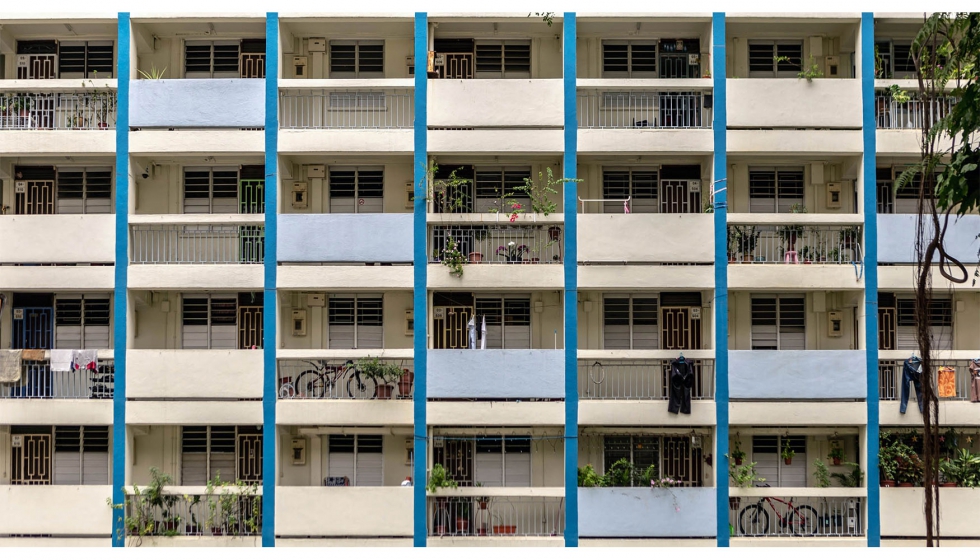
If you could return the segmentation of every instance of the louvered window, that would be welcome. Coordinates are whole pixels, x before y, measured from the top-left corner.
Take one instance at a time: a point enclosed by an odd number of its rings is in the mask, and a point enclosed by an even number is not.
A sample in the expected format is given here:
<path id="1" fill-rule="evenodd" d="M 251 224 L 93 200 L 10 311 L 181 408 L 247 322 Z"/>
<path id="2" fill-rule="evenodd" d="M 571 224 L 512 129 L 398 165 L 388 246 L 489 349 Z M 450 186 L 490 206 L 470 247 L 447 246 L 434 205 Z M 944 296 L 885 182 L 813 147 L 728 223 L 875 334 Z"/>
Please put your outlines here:
<path id="1" fill-rule="evenodd" d="M 952 300 L 947 298 L 941 299 L 934 296 L 929 305 L 928 326 L 933 350 L 951 350 L 953 341 L 953 323 Z M 911 297 L 900 297 L 896 297 L 896 313 L 897 317 L 896 340 L 896 350 L 918 350 L 917 335 L 917 324 L 915 316 L 915 299 Z"/>
<path id="2" fill-rule="evenodd" d="M 880 66 L 879 73 L 876 77 L 882 79 L 914 79 L 916 75 L 914 61 L 911 55 L 911 41 L 900 41 L 896 42 L 886 40 L 874 42 Z"/>
<path id="3" fill-rule="evenodd" d="M 531 487 L 531 441 L 529 436 L 482 436 L 475 439 L 475 481 L 487 487 Z"/>
<path id="4" fill-rule="evenodd" d="M 181 477 L 180 484 L 186 486 L 203 486 L 220 475 L 221 480 L 229 481 L 241 480 L 251 482 L 262 482 L 262 427 L 246 426 L 184 426 L 181 430 Z"/>
<path id="5" fill-rule="evenodd" d="M 521 295 L 495 296 L 489 297 L 485 295 L 475 299 L 475 319 L 478 339 L 482 330 L 483 319 L 486 318 L 487 332 L 486 349 L 530 349 L 531 337 L 531 307 L 530 296 Z"/>
<path id="6" fill-rule="evenodd" d="M 58 295 L 55 299 L 55 349 L 110 349 L 110 318 L 111 314 L 110 297 L 104 294 L 96 295 Z"/>
<path id="7" fill-rule="evenodd" d="M 384 78 L 384 41 L 330 41 L 330 78 Z"/>
<path id="8" fill-rule="evenodd" d="M 330 213 L 383 213 L 384 193 L 384 167 L 329 167 Z"/>
<path id="9" fill-rule="evenodd" d="M 184 213 L 236 214 L 240 212 L 239 197 L 239 169 L 235 167 L 217 167 L 211 168 L 187 167 L 183 169 L 184 187 L 184 195 L 183 208 Z"/>
<path id="10" fill-rule="evenodd" d="M 531 42 L 527 40 L 477 40 L 475 48 L 476 72 L 476 78 L 531 78 Z"/>
<path id="11" fill-rule="evenodd" d="M 206 295 L 185 294 L 182 298 L 182 349 L 239 349 L 239 340 L 237 319 L 238 315 L 238 294 Z"/>
<path id="12" fill-rule="evenodd" d="M 185 78 L 240 78 L 240 58 L 241 40 L 222 40 L 214 41 L 186 40 L 185 45 L 185 58 L 184 62 Z"/>
<path id="13" fill-rule="evenodd" d="M 756 463 L 756 471 L 758 476 L 765 479 L 766 483 L 774 487 L 787 487 L 802 488 L 807 486 L 807 462 L 806 436 L 767 436 L 752 436 L 752 454 L 751 461 Z M 787 445 L 796 453 L 790 465 L 786 465 L 781 456 L 782 448 Z"/>
<path id="14" fill-rule="evenodd" d="M 530 211 L 530 200 L 524 193 L 515 192 L 515 188 L 525 185 L 525 179 L 530 178 L 531 173 L 530 167 L 481 167 L 475 167 L 475 212 L 501 212 L 506 213 L 511 211 L 513 203 L 521 204 L 522 209 Z"/>
<path id="15" fill-rule="evenodd" d="M 624 294 L 622 295 L 607 295 L 603 297 L 603 349 L 659 349 L 658 312 L 658 298 L 656 294 Z"/>
<path id="16" fill-rule="evenodd" d="M 335 478 L 346 477 L 349 486 L 383 486 L 383 435 L 328 435 L 328 476 Z"/>
<path id="17" fill-rule="evenodd" d="M 113 204 L 111 199 L 112 173 L 111 168 L 69 168 L 59 167 L 57 175 L 57 210 L 59 214 L 107 214 L 112 212 Z"/>
<path id="18" fill-rule="evenodd" d="M 805 299 L 803 295 L 753 295 L 751 299 L 751 337 L 753 350 L 805 350 Z"/>
<path id="19" fill-rule="evenodd" d="M 72 78 L 103 78 L 110 79 L 114 76 L 113 41 L 107 40 L 105 41 L 60 41 L 58 45 L 58 56 L 59 78 L 63 79 Z"/>
<path id="20" fill-rule="evenodd" d="M 383 296 L 376 294 L 338 295 L 329 296 L 328 307 L 328 349 L 372 349 L 383 348 Z"/>
<path id="21" fill-rule="evenodd" d="M 748 42 L 749 66 L 749 77 L 758 78 L 791 77 L 796 78 L 803 67 L 803 41 L 762 41 L 754 40 Z"/>
<path id="22" fill-rule="evenodd" d="M 624 435 L 611 436 L 603 436 L 603 454 L 604 472 L 608 472 L 611 466 L 621 459 L 625 459 L 634 465 L 641 475 L 651 465 L 656 467 L 657 477 L 669 477 L 679 482 L 684 486 L 703 486 L 703 478 L 701 449 L 692 447 L 691 438 L 686 436 Z"/>
<path id="23" fill-rule="evenodd" d="M 795 205 L 803 206 L 804 202 L 804 168 L 749 168 L 749 186 L 750 212 L 761 213 L 790 213 Z"/>
<path id="24" fill-rule="evenodd" d="M 110 484 L 110 435 L 108 426 L 56 426 L 54 430 L 54 456 L 53 483 L 69 485 L 103 485 Z"/>
<path id="25" fill-rule="evenodd" d="M 649 41 L 607 40 L 602 42 L 602 50 L 603 78 L 658 78 L 657 69 L 657 41 Z"/>
<path id="26" fill-rule="evenodd" d="M 603 203 L 603 213 L 621 214 L 625 212 L 624 200 L 629 199 L 628 205 L 630 212 L 639 213 L 655 213 L 659 211 L 658 196 L 658 172 L 656 168 L 649 168 L 635 167 L 633 168 L 603 168 L 603 199 L 608 201 Z"/>

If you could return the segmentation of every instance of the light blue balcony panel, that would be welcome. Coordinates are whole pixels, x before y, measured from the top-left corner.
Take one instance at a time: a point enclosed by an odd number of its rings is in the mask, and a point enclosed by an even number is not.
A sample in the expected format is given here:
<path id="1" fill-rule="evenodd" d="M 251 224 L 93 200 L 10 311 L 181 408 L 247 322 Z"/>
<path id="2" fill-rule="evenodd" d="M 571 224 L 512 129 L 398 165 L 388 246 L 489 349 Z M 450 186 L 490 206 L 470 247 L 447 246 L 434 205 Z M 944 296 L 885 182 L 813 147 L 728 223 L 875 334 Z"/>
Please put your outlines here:
<path id="1" fill-rule="evenodd" d="M 330 263 L 363 262 L 408 263 L 413 261 L 413 214 L 378 213 L 374 214 L 281 214 L 278 218 L 278 261 L 283 262 L 326 262 Z"/>
<path id="2" fill-rule="evenodd" d="M 867 395 L 866 362 L 864 350 L 807 350 L 801 351 L 779 350 L 764 350 L 746 351 L 729 351 L 729 370 L 730 398 L 735 399 L 769 399 L 792 400 L 829 399 L 865 399 Z"/>
<path id="3" fill-rule="evenodd" d="M 878 263 L 915 263 L 916 214 L 879 214 L 877 218 L 878 228 Z M 966 215 L 958 218 L 951 216 L 944 238 L 944 248 L 950 256 L 964 263 L 977 263 L 980 243 L 976 236 L 980 231 L 980 215 Z M 931 235 L 932 226 L 928 224 L 927 235 Z"/>
<path id="4" fill-rule="evenodd" d="M 428 386 L 427 397 L 432 398 L 462 398 L 491 399 L 564 398 L 564 350 L 504 350 L 500 349 L 468 350 L 428 350 Z"/>
<path id="5" fill-rule="evenodd" d="M 166 80 L 134 80 L 130 87 L 130 126 L 150 128 L 261 128 L 265 126 L 265 81 L 256 79 L 170 79 Z"/>
<path id="6" fill-rule="evenodd" d="M 716 537 L 716 488 L 578 488 L 580 537 L 657 538 L 668 537 Z"/>

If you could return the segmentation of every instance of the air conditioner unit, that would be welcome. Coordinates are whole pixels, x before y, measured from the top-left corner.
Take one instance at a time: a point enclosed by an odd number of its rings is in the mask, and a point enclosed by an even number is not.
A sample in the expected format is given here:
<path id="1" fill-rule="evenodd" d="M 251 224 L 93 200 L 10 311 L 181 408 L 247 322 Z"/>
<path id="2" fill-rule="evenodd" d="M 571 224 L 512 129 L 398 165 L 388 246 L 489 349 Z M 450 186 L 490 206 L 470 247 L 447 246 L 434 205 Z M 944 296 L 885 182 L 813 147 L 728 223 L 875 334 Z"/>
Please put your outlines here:
<path id="1" fill-rule="evenodd" d="M 827 183 L 826 188 L 826 205 L 828 209 L 840 209 L 842 206 L 842 189 L 840 183 Z"/>
<path id="2" fill-rule="evenodd" d="M 307 48 L 308 52 L 326 52 L 326 42 L 325 38 L 309 38 L 307 44 Z"/>
<path id="3" fill-rule="evenodd" d="M 308 183 L 304 182 L 293 182 L 291 189 L 291 206 L 298 209 L 308 207 Z"/>

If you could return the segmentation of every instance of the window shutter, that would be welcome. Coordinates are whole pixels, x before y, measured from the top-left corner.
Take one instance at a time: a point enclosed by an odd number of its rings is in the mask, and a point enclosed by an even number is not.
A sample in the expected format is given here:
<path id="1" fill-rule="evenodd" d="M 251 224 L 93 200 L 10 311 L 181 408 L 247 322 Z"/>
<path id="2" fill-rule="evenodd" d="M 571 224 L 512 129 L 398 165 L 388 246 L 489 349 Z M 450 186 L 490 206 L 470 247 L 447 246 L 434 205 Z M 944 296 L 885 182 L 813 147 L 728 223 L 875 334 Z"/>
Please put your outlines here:
<path id="1" fill-rule="evenodd" d="M 764 478 L 772 487 L 779 487 L 779 470 L 780 454 L 778 436 L 752 436 L 752 451 L 751 462 L 757 463 L 755 469 L 759 478 Z"/>
<path id="2" fill-rule="evenodd" d="M 356 320 L 357 338 L 356 336 L 357 348 L 366 349 L 375 349 L 383 347 L 383 297 L 363 297 L 359 296 L 357 300 Z"/>
<path id="3" fill-rule="evenodd" d="M 751 302 L 751 336 L 752 342 L 751 346 L 753 350 L 776 350 L 778 345 L 777 328 L 777 301 L 775 297 L 752 297 Z"/>
<path id="4" fill-rule="evenodd" d="M 356 481 L 355 476 L 355 436 L 351 435 L 330 435 L 328 438 L 328 477 L 347 477 L 350 485 L 354 485 Z"/>
<path id="5" fill-rule="evenodd" d="M 603 78 L 614 78 L 618 77 L 625 78 L 629 77 L 629 45 L 627 41 L 602 41 Z"/>
<path id="6" fill-rule="evenodd" d="M 612 349 L 616 350 L 625 349 L 630 349 L 631 340 L 630 335 L 630 299 L 626 297 L 604 297 L 603 302 L 603 343 L 604 349 Z"/>
<path id="7" fill-rule="evenodd" d="M 349 168 L 341 168 L 329 167 L 329 174 L 330 213 L 354 213 L 356 210 L 356 170 Z"/>
<path id="8" fill-rule="evenodd" d="M 240 211 L 238 198 L 239 184 L 239 178 L 238 169 L 216 168 L 212 172 L 212 193 L 211 214 L 236 214 Z"/>
<path id="9" fill-rule="evenodd" d="M 356 486 L 383 486 L 383 435 L 357 435 L 356 472 Z"/>
<path id="10" fill-rule="evenodd" d="M 799 297 L 779 296 L 779 316 L 780 350 L 805 350 L 805 297 Z"/>
<path id="11" fill-rule="evenodd" d="M 658 308 L 658 300 L 654 297 L 632 297 L 632 304 L 632 349 L 657 349 L 659 345 Z"/>
<path id="12" fill-rule="evenodd" d="M 181 436 L 181 475 L 180 484 L 186 486 L 205 486 L 208 480 L 207 461 L 208 451 L 206 426 L 183 426 Z"/>
<path id="13" fill-rule="evenodd" d="M 504 443 L 505 448 L 504 461 L 504 482 L 507 487 L 531 487 L 531 456 L 530 439 L 526 437 L 506 437 Z"/>
<path id="14" fill-rule="evenodd" d="M 74 485 L 82 484 L 82 435 L 80 426 L 57 426 L 55 430 L 54 439 L 55 449 L 53 471 L 53 484 Z"/>
<path id="15" fill-rule="evenodd" d="M 82 326 L 83 322 L 82 307 L 82 297 L 58 297 L 55 302 L 55 348 L 62 349 L 82 349 Z"/>
<path id="16" fill-rule="evenodd" d="M 192 168 L 184 168 L 183 178 L 184 180 L 184 190 L 183 211 L 186 214 L 205 213 L 210 213 L 210 190 L 211 174 L 210 169 Z"/>
<path id="17" fill-rule="evenodd" d="M 208 475 L 211 480 L 220 475 L 223 480 L 235 481 L 241 477 L 236 468 L 236 426 L 210 426 L 209 459 L 209 470 Z"/>
<path id="18" fill-rule="evenodd" d="M 57 176 L 57 210 L 59 214 L 81 214 L 85 212 L 84 179 L 84 170 L 80 169 L 59 168 Z"/>

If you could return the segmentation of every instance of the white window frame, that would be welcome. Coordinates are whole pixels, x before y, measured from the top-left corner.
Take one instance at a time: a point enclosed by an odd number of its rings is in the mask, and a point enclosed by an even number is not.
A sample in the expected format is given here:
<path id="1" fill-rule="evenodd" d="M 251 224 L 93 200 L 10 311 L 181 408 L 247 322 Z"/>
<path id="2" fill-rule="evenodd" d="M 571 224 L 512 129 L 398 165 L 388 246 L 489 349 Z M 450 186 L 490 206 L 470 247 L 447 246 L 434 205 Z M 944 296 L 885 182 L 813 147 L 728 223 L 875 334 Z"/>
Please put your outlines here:
<path id="1" fill-rule="evenodd" d="M 52 485 L 100 485 L 111 484 L 112 470 L 112 430 L 110 426 L 53 426 L 52 447 Z M 79 433 L 79 452 L 59 452 L 63 453 L 77 453 L 79 462 L 78 469 L 79 480 L 63 483 L 57 482 L 59 454 L 58 447 L 58 435 L 59 429 L 77 428 Z M 106 462 L 106 479 L 98 481 L 86 481 L 86 454 L 103 454 Z M 101 437 L 102 433 L 106 434 L 107 444 L 106 451 L 86 451 L 85 447 L 86 439 L 90 439 L 90 447 L 92 438 Z M 86 431 L 94 432 L 99 427 L 98 433 L 86 436 Z"/>
<path id="2" fill-rule="evenodd" d="M 353 337 L 353 349 L 383 349 L 385 340 L 384 330 L 385 298 L 383 293 L 331 293 L 327 295 L 327 347 L 333 349 L 330 343 L 331 338 L 330 331 L 332 324 L 330 316 L 330 304 L 332 299 L 343 300 L 354 300 Z M 365 299 L 381 299 L 381 325 L 362 325 L 358 324 L 358 312 L 360 308 L 360 302 Z M 365 326 L 380 327 L 382 335 L 380 345 L 376 347 L 362 347 L 359 335 L 360 327 L 367 327 Z"/>
<path id="3" fill-rule="evenodd" d="M 629 350 L 640 349 L 646 350 L 659 349 L 662 345 L 660 328 L 662 328 L 661 305 L 661 297 L 659 292 L 646 292 L 626 293 L 606 292 L 602 294 L 601 332 L 603 349 L 606 349 L 606 314 L 607 316 L 606 302 L 607 298 L 618 299 L 628 298 L 629 314 Z M 656 343 L 653 348 L 638 348 L 634 330 L 635 325 L 634 318 L 634 312 L 635 308 L 634 299 L 652 299 L 656 300 L 656 322 L 654 326 L 654 331 L 656 334 Z"/>
<path id="4" fill-rule="evenodd" d="M 349 481 L 351 486 L 361 486 L 370 487 L 375 485 L 360 484 L 358 478 L 358 473 L 362 470 L 359 466 L 358 456 L 360 455 L 359 445 L 361 437 L 366 436 L 377 437 L 381 438 L 381 453 L 364 453 L 367 454 L 381 456 L 380 486 L 385 486 L 384 482 L 385 478 L 385 436 L 382 434 L 352 434 L 345 437 L 353 437 L 353 463 L 352 476 Z M 330 473 L 334 466 L 331 462 L 330 438 L 340 436 L 343 434 L 329 434 L 325 443 L 327 459 L 327 467 L 328 477 L 339 476 Z"/>
<path id="5" fill-rule="evenodd" d="M 803 39 L 798 38 L 792 39 L 788 38 L 786 39 L 752 39 L 748 40 L 747 53 L 748 58 L 747 65 L 749 78 L 797 78 L 799 73 L 808 66 L 806 56 L 806 46 Z M 773 57 L 782 56 L 779 50 L 781 46 L 785 47 L 798 44 L 800 47 L 800 54 L 799 69 L 779 70 L 778 65 L 773 58 L 771 62 L 771 70 L 751 70 L 751 46 L 756 45 L 773 45 Z"/>
<path id="6" fill-rule="evenodd" d="M 79 335 L 80 345 L 67 348 L 70 349 L 108 349 L 113 347 L 113 316 L 114 306 L 111 294 L 103 293 L 81 293 L 77 294 L 54 294 L 54 348 L 61 348 L 58 343 L 58 327 L 71 327 L 76 325 L 59 325 L 59 301 L 79 301 L 81 314 L 79 328 Z M 95 301 L 105 301 L 108 307 L 108 325 L 87 325 L 87 303 Z M 109 344 L 105 347 L 101 346 L 90 347 L 87 339 L 87 327 L 105 327 L 107 331 L 106 338 Z"/>
<path id="7" fill-rule="evenodd" d="M 762 327 L 772 327 L 769 325 L 756 325 L 754 320 L 751 315 L 755 300 L 760 299 L 774 299 L 776 320 L 775 333 L 776 351 L 783 350 L 794 350 L 797 348 L 783 348 L 783 332 L 782 308 L 784 300 L 795 299 L 802 299 L 802 313 L 803 321 L 802 346 L 799 350 L 806 350 L 807 327 L 807 299 L 805 294 L 783 294 L 761 293 L 752 293 L 750 296 L 750 342 L 754 351 L 755 349 L 756 329 Z M 794 326 L 788 326 L 785 328 L 799 328 Z M 760 337 L 765 333 L 759 332 Z"/>
<path id="8" fill-rule="evenodd" d="M 241 168 L 233 166 L 188 166 L 181 169 L 181 211 L 185 214 L 238 214 L 241 210 Z M 194 173 L 208 173 L 208 195 L 206 199 L 208 205 L 207 212 L 203 212 L 203 205 L 199 208 L 194 206 L 188 212 L 187 200 L 204 200 L 204 197 L 192 198 L 187 197 L 187 172 Z M 224 173 L 235 172 L 235 197 L 215 197 L 215 176 L 216 172 Z M 216 208 L 215 199 L 234 200 L 234 212 L 215 212 Z M 227 205 L 228 201 L 221 204 Z"/>
<path id="9" fill-rule="evenodd" d="M 784 486 L 782 478 L 784 478 L 783 470 L 788 469 L 781 456 L 782 450 L 787 436 L 775 434 L 754 434 L 751 445 L 752 453 L 751 461 L 757 463 L 758 461 L 755 450 L 755 437 L 775 437 L 777 445 L 775 455 L 772 466 L 764 464 L 760 467 L 763 469 L 775 468 L 776 472 L 775 478 L 765 477 L 767 483 L 774 487 L 799 487 L 797 486 Z M 796 439 L 803 438 L 803 452 L 795 448 L 796 454 L 793 460 L 793 465 L 788 467 L 798 471 L 801 469 L 804 477 L 804 488 L 808 480 L 807 472 L 808 456 L 807 449 L 808 445 L 807 436 L 789 434 L 789 438 Z"/>
<path id="10" fill-rule="evenodd" d="M 636 79 L 640 78 L 649 79 L 655 79 L 660 78 L 659 74 L 660 70 L 660 58 L 659 39 L 644 39 L 640 40 L 624 39 L 609 39 L 601 41 L 600 50 L 600 64 L 602 77 L 606 79 L 615 78 L 628 78 Z M 612 46 L 626 45 L 627 62 L 626 60 L 627 71 L 605 71 L 605 48 L 607 45 Z M 654 46 L 654 71 L 634 71 L 633 66 L 633 45 Z"/>
<path id="11" fill-rule="evenodd" d="M 793 204 L 805 205 L 806 195 L 806 172 L 804 166 L 748 166 L 749 213 L 791 213 L 791 208 Z M 752 191 L 752 173 L 773 173 L 773 187 L 774 191 L 773 198 L 753 196 Z M 801 173 L 802 192 L 799 198 L 793 197 L 780 198 L 781 189 L 789 190 L 789 185 L 784 186 L 782 182 L 788 173 Z M 752 201 L 772 201 L 772 208 L 765 210 L 755 210 L 753 204 L 761 207 L 763 203 L 755 203 Z M 787 204 L 780 201 L 785 200 L 789 203 Z"/>
<path id="12" fill-rule="evenodd" d="M 533 76 L 534 64 L 534 49 L 532 41 L 528 39 L 476 39 L 474 43 L 473 60 L 473 70 L 475 78 L 480 79 L 529 79 Z M 480 62 L 480 46 L 501 45 L 501 67 L 499 72 L 493 71 L 482 71 L 478 70 Z M 528 70 L 508 70 L 507 56 L 506 52 L 509 45 L 526 45 L 528 49 Z"/>
<path id="13" fill-rule="evenodd" d="M 227 78 L 241 78 L 241 39 L 199 40 L 192 40 L 188 39 L 184 41 L 181 56 L 183 75 L 184 79 L 204 79 Z M 187 71 L 187 50 L 188 46 L 203 46 L 210 45 L 209 71 Z M 215 71 L 215 46 L 230 46 L 232 45 L 236 46 L 237 50 L 235 58 L 236 62 L 236 69 L 233 71 L 227 70 Z"/>
<path id="14" fill-rule="evenodd" d="M 220 473 L 212 473 L 212 456 L 214 453 L 212 449 L 212 432 L 214 427 L 229 427 L 233 428 L 234 447 L 234 478 L 229 479 L 225 472 L 223 480 L 234 483 L 240 480 L 239 465 L 241 451 L 239 439 L 241 435 L 256 435 L 254 434 L 241 434 L 239 431 L 241 425 L 227 426 L 203 425 L 206 430 L 206 440 L 205 444 L 207 451 L 203 453 L 206 457 L 205 464 L 205 480 L 211 480 Z M 201 425 L 180 425 L 180 464 L 177 471 L 180 472 L 181 484 L 184 484 L 184 439 L 185 429 L 189 427 L 200 427 Z M 265 432 L 261 429 L 257 435 L 261 438 L 265 437 Z M 266 474 L 263 470 L 263 480 Z"/>
<path id="15" fill-rule="evenodd" d="M 55 189 L 56 214 L 114 214 L 114 174 L 111 167 L 92 167 L 59 167 L 56 172 Z M 80 200 L 76 199 L 62 198 L 61 193 L 62 173 L 82 173 L 82 192 L 80 208 L 81 212 L 66 212 L 67 201 L 63 204 L 62 200 Z M 109 172 L 109 197 L 89 197 L 89 182 L 89 173 L 104 173 Z M 100 205 L 105 211 L 100 210 Z M 89 200 L 94 201 L 91 205 Z"/>
<path id="16" fill-rule="evenodd" d="M 509 192 L 511 196 L 506 200 L 522 204 L 523 208 L 530 209 L 530 199 L 522 193 L 517 193 L 511 188 L 508 192 L 508 185 L 506 181 L 507 174 L 520 173 L 523 177 L 532 178 L 532 166 L 474 166 L 474 177 L 472 181 L 474 212 L 491 212 L 493 208 L 502 213 L 510 212 L 511 208 L 503 206 L 503 196 Z M 491 174 L 499 174 L 501 192 L 492 197 L 479 195 L 481 186 L 479 180 L 480 174 Z M 521 185 L 526 184 L 521 181 Z"/>
<path id="17" fill-rule="evenodd" d="M 896 334 L 895 350 L 919 350 L 916 339 L 917 329 L 914 318 L 915 296 L 911 294 L 895 294 L 896 311 L 895 320 Z M 947 294 L 936 294 L 931 297 L 934 304 L 942 302 L 949 310 L 949 325 L 944 325 L 939 319 L 936 307 L 930 309 L 929 318 L 929 327 L 933 350 L 952 350 L 954 341 L 955 317 L 955 305 L 951 297 Z M 903 324 L 905 315 L 901 311 L 910 308 L 913 316 L 911 325 Z"/>
<path id="18" fill-rule="evenodd" d="M 349 212 L 336 212 L 332 201 L 336 198 L 341 200 L 349 197 L 335 197 L 333 191 L 332 173 L 336 172 L 354 172 L 354 180 L 353 213 L 384 213 L 385 191 L 386 180 L 384 166 L 329 166 L 327 174 L 328 189 L 327 189 L 329 209 L 329 213 L 351 213 Z M 368 172 L 377 172 L 381 171 L 381 179 L 382 189 L 380 197 L 371 195 L 367 196 L 362 196 L 361 189 L 361 173 Z M 359 201 L 363 198 L 380 199 L 380 207 L 378 211 L 365 210 L 363 205 Z"/>
<path id="19" fill-rule="evenodd" d="M 191 326 L 201 326 L 199 325 L 186 325 L 185 322 L 184 306 L 187 299 L 206 299 L 208 311 L 207 324 L 207 349 L 239 349 L 238 338 L 239 340 L 239 293 L 235 292 L 229 293 L 185 293 L 180 295 L 181 311 L 180 317 L 181 335 L 181 347 L 185 349 L 184 331 L 184 327 Z M 213 322 L 213 300 L 226 300 L 232 298 L 235 302 L 235 316 L 234 333 L 235 343 L 233 347 L 229 348 L 224 347 L 214 348 L 214 335 L 213 330 L 215 326 L 223 327 L 228 325 L 215 325 Z"/>
<path id="20" fill-rule="evenodd" d="M 660 191 L 661 187 L 660 166 L 602 166 L 600 179 L 603 200 L 620 200 L 618 199 L 606 199 L 606 173 L 628 173 L 628 205 L 631 213 L 660 213 Z M 654 197 L 636 198 L 636 180 L 634 175 L 640 174 L 654 174 L 655 189 Z M 602 213 L 624 214 L 623 202 L 602 202 Z M 636 201 L 642 201 L 639 205 Z"/>
<path id="21" fill-rule="evenodd" d="M 475 295 L 473 305 L 473 317 L 475 317 L 478 341 L 481 333 L 483 315 L 477 314 L 477 301 L 492 302 L 500 301 L 499 311 L 501 322 L 499 326 L 501 334 L 501 349 L 528 349 L 532 348 L 533 326 L 533 304 L 530 294 L 490 294 Z M 515 300 L 528 303 L 528 325 L 523 325 L 506 322 L 506 302 Z M 507 327 L 526 327 L 528 331 L 528 337 L 526 341 L 526 346 L 522 345 L 514 346 L 513 334 L 508 342 Z M 498 325 L 488 325 L 488 330 Z M 488 343 L 488 348 L 492 347 Z"/>
<path id="22" fill-rule="evenodd" d="M 353 79 L 357 78 L 361 79 L 380 78 L 385 78 L 385 57 L 386 43 L 382 38 L 381 40 L 333 40 L 329 41 L 327 52 L 328 56 L 328 70 L 329 78 L 334 79 Z M 355 46 L 354 59 L 354 72 L 333 71 L 333 55 L 332 46 Z M 381 71 L 367 71 L 361 70 L 361 46 L 376 46 L 381 45 L 382 67 Z"/>

